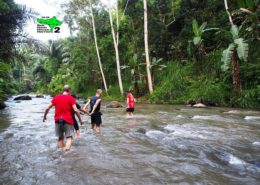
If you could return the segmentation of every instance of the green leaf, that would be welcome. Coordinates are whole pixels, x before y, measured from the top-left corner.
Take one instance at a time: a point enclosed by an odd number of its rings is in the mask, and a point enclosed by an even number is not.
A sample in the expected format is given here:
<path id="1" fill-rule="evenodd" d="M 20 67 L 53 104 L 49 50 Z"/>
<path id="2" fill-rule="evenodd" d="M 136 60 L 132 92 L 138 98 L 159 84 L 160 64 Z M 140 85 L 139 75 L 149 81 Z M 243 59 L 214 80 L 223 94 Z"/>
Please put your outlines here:
<path id="1" fill-rule="evenodd" d="M 229 67 L 230 61 L 231 61 L 231 57 L 233 53 L 235 45 L 233 43 L 231 44 L 230 44 L 228 48 L 225 50 L 223 52 L 221 60 L 223 63 L 222 68 L 225 72 Z"/>
<path id="2" fill-rule="evenodd" d="M 239 38 L 239 30 L 237 26 L 236 25 L 232 25 L 231 28 L 231 33 L 233 37 L 234 40 Z"/>
<path id="3" fill-rule="evenodd" d="M 194 45 L 199 45 L 202 39 L 200 38 L 202 37 L 194 37 L 193 40 Z"/>
<path id="4" fill-rule="evenodd" d="M 192 24 L 193 31 L 196 37 L 200 36 L 200 32 L 198 24 L 196 20 L 197 19 L 193 19 Z"/>
<path id="5" fill-rule="evenodd" d="M 157 1 L 155 0 L 148 0 L 147 3 L 148 5 L 152 5 Z"/>
<path id="6" fill-rule="evenodd" d="M 219 28 L 207 28 L 209 29 L 205 29 L 204 28 L 203 33 L 209 31 L 215 30 L 219 30 Z"/>
<path id="7" fill-rule="evenodd" d="M 123 69 L 126 69 L 130 67 L 131 66 L 123 65 L 120 67 L 123 71 Z"/>
<path id="8" fill-rule="evenodd" d="M 247 61 L 248 56 L 248 52 L 249 48 L 248 47 L 248 43 L 242 38 L 238 38 L 240 39 L 237 39 L 234 41 L 237 45 L 237 49 L 238 57 L 242 60 Z"/>
<path id="9" fill-rule="evenodd" d="M 201 26 L 200 25 L 200 29 L 201 35 L 203 33 L 205 28 L 206 28 L 207 24 L 207 22 L 203 22 Z"/>

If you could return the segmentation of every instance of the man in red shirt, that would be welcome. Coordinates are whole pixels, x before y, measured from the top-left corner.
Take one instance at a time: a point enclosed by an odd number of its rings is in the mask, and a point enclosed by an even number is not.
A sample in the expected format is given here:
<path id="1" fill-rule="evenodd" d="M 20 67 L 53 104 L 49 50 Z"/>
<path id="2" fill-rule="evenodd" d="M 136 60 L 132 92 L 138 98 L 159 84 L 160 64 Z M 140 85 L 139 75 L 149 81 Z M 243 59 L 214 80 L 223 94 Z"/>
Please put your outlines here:
<path id="1" fill-rule="evenodd" d="M 70 94 L 70 87 L 69 85 L 65 85 L 63 89 L 64 90 L 63 94 L 58 95 L 53 98 L 51 102 L 46 109 L 44 114 L 43 123 L 47 119 L 47 115 L 50 109 L 54 106 L 55 108 L 55 114 L 54 118 L 55 122 L 55 129 L 56 135 L 58 138 L 58 148 L 61 148 L 65 146 L 66 151 L 70 150 L 72 144 L 72 140 L 74 135 L 74 121 L 72 116 L 74 112 L 74 110 L 82 126 L 83 123 L 81 119 L 80 115 L 76 106 L 76 100 Z M 66 145 L 64 145 L 64 133 L 66 137 Z"/>
<path id="2" fill-rule="evenodd" d="M 132 116 L 134 111 L 135 99 L 131 92 L 130 91 L 126 91 L 127 95 L 126 108 L 127 116 Z"/>

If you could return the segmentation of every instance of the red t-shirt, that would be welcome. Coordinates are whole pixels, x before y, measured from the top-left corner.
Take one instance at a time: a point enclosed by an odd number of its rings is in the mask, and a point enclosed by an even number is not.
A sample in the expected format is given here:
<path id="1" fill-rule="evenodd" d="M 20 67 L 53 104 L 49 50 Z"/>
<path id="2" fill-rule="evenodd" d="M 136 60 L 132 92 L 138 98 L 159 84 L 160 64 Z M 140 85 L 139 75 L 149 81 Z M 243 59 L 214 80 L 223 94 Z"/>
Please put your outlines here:
<path id="1" fill-rule="evenodd" d="M 127 104 L 128 102 L 128 107 L 126 108 L 134 108 L 134 102 L 135 104 L 134 100 L 134 96 L 130 93 L 127 94 L 128 101 Z"/>
<path id="2" fill-rule="evenodd" d="M 76 101 L 71 95 L 67 94 L 68 95 L 61 94 L 54 97 L 51 102 L 55 107 L 55 114 L 54 118 L 56 123 L 58 120 L 58 119 L 62 118 L 69 124 L 74 125 L 74 122 L 72 117 L 73 111 L 74 111 L 72 107 L 76 102 Z"/>

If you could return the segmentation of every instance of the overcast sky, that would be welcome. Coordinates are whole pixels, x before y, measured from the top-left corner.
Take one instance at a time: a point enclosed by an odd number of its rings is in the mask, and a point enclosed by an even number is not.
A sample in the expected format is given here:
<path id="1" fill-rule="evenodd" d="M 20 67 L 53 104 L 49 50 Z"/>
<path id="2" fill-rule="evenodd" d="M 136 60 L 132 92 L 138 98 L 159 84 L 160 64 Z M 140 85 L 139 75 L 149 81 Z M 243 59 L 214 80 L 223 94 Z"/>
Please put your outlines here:
<path id="1" fill-rule="evenodd" d="M 58 20 L 62 20 L 64 15 L 62 10 L 60 6 L 62 4 L 71 1 L 69 0 L 14 0 L 16 3 L 25 5 L 30 8 L 32 8 L 35 12 L 39 13 L 39 18 L 43 16 L 50 16 L 48 17 L 56 16 Z M 60 26 L 60 33 L 37 33 L 37 25 L 36 20 L 32 21 L 29 21 L 25 29 L 25 31 L 31 35 L 33 37 L 40 40 L 45 41 L 52 39 L 57 39 L 67 37 L 69 36 L 69 30 L 68 26 L 64 23 Z M 114 2 L 116 1 L 114 0 L 100 0 L 106 5 L 109 1 Z"/>

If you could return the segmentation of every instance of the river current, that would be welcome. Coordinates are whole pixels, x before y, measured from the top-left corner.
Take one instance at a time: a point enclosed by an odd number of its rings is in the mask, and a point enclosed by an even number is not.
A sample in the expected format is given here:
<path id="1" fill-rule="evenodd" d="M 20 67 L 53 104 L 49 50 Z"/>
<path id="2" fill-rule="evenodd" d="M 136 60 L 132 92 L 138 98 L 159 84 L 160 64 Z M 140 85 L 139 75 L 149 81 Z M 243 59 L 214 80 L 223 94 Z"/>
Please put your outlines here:
<path id="1" fill-rule="evenodd" d="M 0 184 L 13 185 L 19 184 L 24 185 L 31 184 L 42 185 L 49 184 L 65 185 L 69 184 L 86 185 L 104 184 L 119 185 L 128 184 L 141 185 L 174 184 L 186 185 L 193 184 L 200 185 L 205 184 L 222 185 L 226 184 L 237 185 L 255 185 L 260 184 L 260 111 L 226 108 L 194 108 L 182 106 L 162 105 L 137 105 L 133 118 L 126 118 L 124 108 L 114 109 L 105 108 L 106 103 L 102 103 L 103 122 L 100 134 L 96 134 L 89 128 L 90 118 L 82 115 L 85 124 L 80 126 L 81 136 L 74 139 L 72 150 L 68 152 L 56 148 L 56 141 L 53 118 L 54 108 L 50 111 L 47 122 L 42 122 L 44 110 L 51 99 L 48 95 L 43 98 L 34 98 L 28 101 L 14 102 L 11 97 L 6 103 L 8 107 L 0 111 Z"/>

